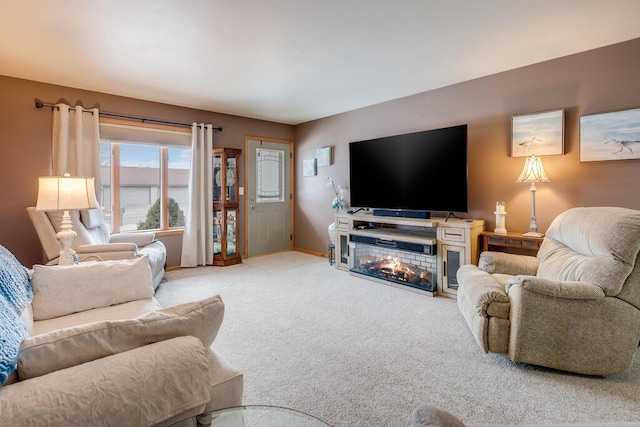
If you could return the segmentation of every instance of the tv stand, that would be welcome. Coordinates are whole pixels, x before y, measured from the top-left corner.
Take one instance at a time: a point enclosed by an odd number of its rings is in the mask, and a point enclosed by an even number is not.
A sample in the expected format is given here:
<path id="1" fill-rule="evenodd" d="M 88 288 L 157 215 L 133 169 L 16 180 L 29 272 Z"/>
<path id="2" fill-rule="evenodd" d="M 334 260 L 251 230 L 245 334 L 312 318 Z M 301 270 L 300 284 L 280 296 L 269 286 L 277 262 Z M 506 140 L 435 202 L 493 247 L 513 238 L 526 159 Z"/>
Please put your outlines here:
<path id="1" fill-rule="evenodd" d="M 432 218 L 428 219 L 412 218 L 382 217 L 367 213 L 336 215 L 336 268 L 348 271 L 352 269 L 356 260 L 354 249 L 366 238 L 378 239 L 384 242 L 405 242 L 415 245 L 433 246 L 436 254 L 426 254 L 433 257 L 435 269 L 436 289 L 432 292 L 419 291 L 409 287 L 387 283 L 392 285 L 430 295 L 439 295 L 456 298 L 458 285 L 456 275 L 458 269 L 462 264 L 477 263 L 479 254 L 478 236 L 484 229 L 484 220 L 452 218 L 450 214 L 445 218 Z M 357 236 L 354 240 L 351 236 Z"/>

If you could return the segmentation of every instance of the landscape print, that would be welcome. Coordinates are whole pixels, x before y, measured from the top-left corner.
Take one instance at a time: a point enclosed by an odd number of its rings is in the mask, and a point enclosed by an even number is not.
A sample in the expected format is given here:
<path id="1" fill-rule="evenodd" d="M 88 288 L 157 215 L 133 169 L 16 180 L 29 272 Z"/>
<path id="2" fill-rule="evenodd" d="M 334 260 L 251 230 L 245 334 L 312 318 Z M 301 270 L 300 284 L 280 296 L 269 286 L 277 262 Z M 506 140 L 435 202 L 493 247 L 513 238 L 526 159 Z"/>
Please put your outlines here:
<path id="1" fill-rule="evenodd" d="M 564 118 L 564 109 L 549 111 L 516 116 L 512 117 L 512 142 L 511 157 L 527 157 L 533 155 L 539 156 L 546 155 L 558 155 L 563 154 Z"/>
<path id="2" fill-rule="evenodd" d="M 640 108 L 635 109 L 582 116 L 580 120 L 580 162 L 636 159 L 640 158 Z"/>

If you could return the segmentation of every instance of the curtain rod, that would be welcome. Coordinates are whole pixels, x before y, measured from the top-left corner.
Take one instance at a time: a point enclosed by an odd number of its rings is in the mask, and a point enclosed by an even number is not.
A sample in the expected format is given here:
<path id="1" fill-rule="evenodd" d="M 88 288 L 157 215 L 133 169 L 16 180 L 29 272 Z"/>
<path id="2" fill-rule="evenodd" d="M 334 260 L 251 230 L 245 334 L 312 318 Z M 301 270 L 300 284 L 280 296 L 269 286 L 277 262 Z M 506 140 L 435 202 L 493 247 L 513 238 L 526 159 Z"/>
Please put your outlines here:
<path id="1" fill-rule="evenodd" d="M 143 123 L 150 123 L 170 125 L 178 126 L 183 127 L 187 127 L 191 128 L 192 124 L 187 123 L 167 121 L 155 119 L 140 117 L 119 114 L 100 111 L 100 115 L 105 117 L 125 119 L 139 121 Z M 53 109 L 58 108 L 52 103 L 46 103 L 36 98 L 35 102 L 35 106 L 39 109 L 45 107 Z M 222 132 L 223 128 L 221 127 L 213 127 L 213 130 L 218 130 L 216 131 Z M 83 111 L 88 113 L 93 114 L 93 112 L 89 110 L 85 110 L 83 106 Z M 199 127 L 202 125 L 196 125 Z"/>

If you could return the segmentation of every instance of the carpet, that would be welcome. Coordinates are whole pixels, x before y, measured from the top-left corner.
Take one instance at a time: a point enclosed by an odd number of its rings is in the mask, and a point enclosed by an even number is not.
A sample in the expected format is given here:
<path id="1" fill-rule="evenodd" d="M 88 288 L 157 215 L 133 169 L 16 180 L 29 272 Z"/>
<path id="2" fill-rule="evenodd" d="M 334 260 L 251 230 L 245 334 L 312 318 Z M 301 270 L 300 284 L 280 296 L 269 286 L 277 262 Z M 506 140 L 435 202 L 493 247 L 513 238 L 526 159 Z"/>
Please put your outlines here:
<path id="1" fill-rule="evenodd" d="M 226 306 L 225 318 L 213 346 L 245 374 L 244 403 L 283 406 L 311 414 L 334 426 L 409 426 L 412 409 L 425 402 L 451 412 L 466 423 L 521 424 L 622 422 L 640 420 L 640 356 L 628 373 L 603 378 L 578 375 L 512 362 L 506 356 L 481 353 L 460 313 L 454 299 L 431 297 L 356 277 L 330 266 L 326 259 L 296 252 L 245 259 L 242 264 L 226 267 L 202 267 L 169 271 L 155 294 L 163 307 L 220 293 Z"/>

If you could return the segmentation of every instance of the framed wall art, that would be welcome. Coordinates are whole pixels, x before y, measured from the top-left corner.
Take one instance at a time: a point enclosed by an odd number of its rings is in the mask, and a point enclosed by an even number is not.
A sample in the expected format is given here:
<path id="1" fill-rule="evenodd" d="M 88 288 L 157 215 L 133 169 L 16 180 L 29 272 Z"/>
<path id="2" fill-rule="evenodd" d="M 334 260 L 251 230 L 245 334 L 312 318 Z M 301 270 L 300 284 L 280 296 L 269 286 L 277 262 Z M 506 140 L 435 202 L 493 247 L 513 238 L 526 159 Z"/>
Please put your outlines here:
<path id="1" fill-rule="evenodd" d="M 317 162 L 317 166 L 319 167 L 326 166 L 330 166 L 332 163 L 332 147 L 323 147 L 317 149 L 317 156 L 316 154 Z"/>
<path id="2" fill-rule="evenodd" d="M 512 138 L 511 157 L 528 157 L 532 155 L 540 156 L 549 155 L 560 155 L 564 154 L 564 109 L 512 116 Z"/>
<path id="3" fill-rule="evenodd" d="M 316 176 L 317 172 L 316 160 L 315 158 L 313 159 L 307 159 L 303 160 L 303 176 L 306 177 Z"/>
<path id="4" fill-rule="evenodd" d="M 580 116 L 580 162 L 605 161 L 635 159 L 640 158 L 640 108 Z"/>

